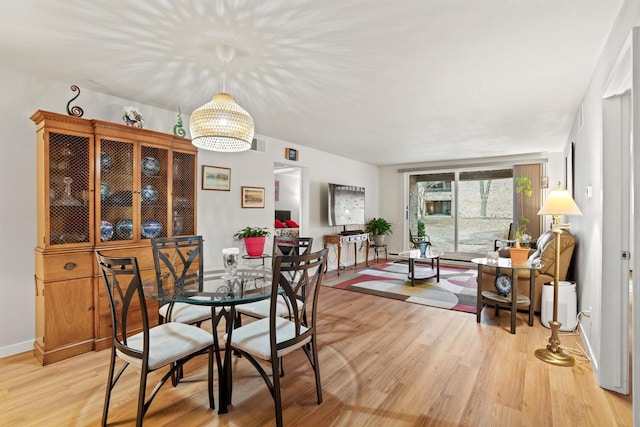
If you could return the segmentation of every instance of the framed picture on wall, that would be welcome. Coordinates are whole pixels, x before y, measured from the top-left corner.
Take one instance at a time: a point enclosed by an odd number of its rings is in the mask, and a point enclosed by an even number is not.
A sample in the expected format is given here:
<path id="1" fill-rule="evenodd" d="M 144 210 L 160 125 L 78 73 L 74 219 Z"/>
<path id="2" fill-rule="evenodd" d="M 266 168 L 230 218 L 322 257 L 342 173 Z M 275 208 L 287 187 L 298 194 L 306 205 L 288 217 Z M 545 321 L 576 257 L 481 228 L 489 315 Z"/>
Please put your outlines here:
<path id="1" fill-rule="evenodd" d="M 231 169 L 220 167 L 202 165 L 202 190 L 209 190 L 230 191 L 230 181 Z"/>
<path id="2" fill-rule="evenodd" d="M 572 197 L 575 197 L 574 188 L 574 167 L 575 161 L 574 159 L 575 155 L 574 151 L 576 143 L 572 142 L 569 147 L 567 154 L 565 158 L 565 186 L 566 190 L 570 193 Z"/>
<path id="3" fill-rule="evenodd" d="M 257 187 L 241 186 L 241 208 L 265 208 L 265 187 Z"/>
<path id="4" fill-rule="evenodd" d="M 296 161 L 298 160 L 298 152 L 296 149 L 290 148 L 286 148 L 285 156 L 287 160 Z"/>

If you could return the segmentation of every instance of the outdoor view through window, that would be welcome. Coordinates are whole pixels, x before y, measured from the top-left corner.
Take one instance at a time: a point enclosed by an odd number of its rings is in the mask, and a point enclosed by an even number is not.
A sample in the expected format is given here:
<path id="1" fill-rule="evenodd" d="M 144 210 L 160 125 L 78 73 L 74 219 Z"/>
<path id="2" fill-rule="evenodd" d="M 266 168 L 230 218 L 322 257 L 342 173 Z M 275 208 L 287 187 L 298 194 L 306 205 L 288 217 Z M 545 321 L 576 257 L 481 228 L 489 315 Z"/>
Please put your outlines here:
<path id="1" fill-rule="evenodd" d="M 494 240 L 505 238 L 513 218 L 513 169 L 423 174 L 410 176 L 409 199 L 409 209 L 410 227 L 412 234 L 416 236 L 418 219 L 425 223 L 425 231 L 434 247 L 447 252 L 460 252 L 483 253 L 493 249 Z"/>

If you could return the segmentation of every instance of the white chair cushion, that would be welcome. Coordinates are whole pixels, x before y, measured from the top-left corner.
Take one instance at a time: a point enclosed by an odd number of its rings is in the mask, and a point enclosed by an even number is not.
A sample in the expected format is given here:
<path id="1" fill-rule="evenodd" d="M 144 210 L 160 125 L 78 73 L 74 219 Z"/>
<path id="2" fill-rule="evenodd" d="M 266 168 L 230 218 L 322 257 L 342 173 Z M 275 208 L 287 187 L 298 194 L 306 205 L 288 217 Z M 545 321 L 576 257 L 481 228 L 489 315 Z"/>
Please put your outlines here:
<path id="1" fill-rule="evenodd" d="M 269 318 L 264 318 L 233 330 L 231 341 L 232 346 L 264 360 L 271 360 L 269 336 Z M 287 319 L 280 317 L 275 318 L 276 328 L 276 342 L 280 343 L 286 341 L 295 337 L 295 324 Z M 310 341 L 310 335 L 308 338 L 287 348 L 281 349 L 276 356 L 280 357 L 296 349 L 301 347 Z M 308 328 L 302 326 L 301 333 L 305 332 Z"/>
<path id="2" fill-rule="evenodd" d="M 266 299 L 251 303 L 238 305 L 235 310 L 240 313 L 245 314 L 252 317 L 261 318 L 269 317 L 270 307 L 270 299 Z M 288 318 L 290 314 L 289 306 L 283 295 L 279 295 L 277 301 L 276 312 L 277 316 Z"/>
<path id="3" fill-rule="evenodd" d="M 170 304 L 165 304 L 159 308 L 159 314 L 169 322 L 177 322 L 181 323 L 192 324 L 206 320 L 211 318 L 211 307 L 209 306 L 177 302 L 173 306 L 170 319 L 167 318 L 167 314 Z"/>
<path id="4" fill-rule="evenodd" d="M 213 344 L 213 338 L 211 334 L 205 330 L 191 325 L 174 322 L 168 322 L 149 329 L 149 357 L 148 366 L 150 370 L 154 370 L 179 360 L 189 355 L 205 348 Z M 131 336 L 127 341 L 128 347 L 141 351 L 143 347 L 143 332 Z M 140 359 L 131 357 L 117 350 L 117 355 L 124 360 L 136 366 L 140 367 L 142 363 Z"/>

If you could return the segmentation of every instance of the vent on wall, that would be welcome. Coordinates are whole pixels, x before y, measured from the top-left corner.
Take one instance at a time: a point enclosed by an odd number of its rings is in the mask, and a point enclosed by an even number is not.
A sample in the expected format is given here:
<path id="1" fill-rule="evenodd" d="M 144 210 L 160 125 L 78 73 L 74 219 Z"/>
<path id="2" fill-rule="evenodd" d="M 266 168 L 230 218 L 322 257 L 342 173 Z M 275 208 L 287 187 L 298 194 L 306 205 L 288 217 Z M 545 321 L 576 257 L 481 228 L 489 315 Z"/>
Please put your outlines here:
<path id="1" fill-rule="evenodd" d="M 265 141 L 263 140 L 259 140 L 255 138 L 252 141 L 251 147 L 250 150 L 255 151 L 264 152 L 265 150 Z"/>

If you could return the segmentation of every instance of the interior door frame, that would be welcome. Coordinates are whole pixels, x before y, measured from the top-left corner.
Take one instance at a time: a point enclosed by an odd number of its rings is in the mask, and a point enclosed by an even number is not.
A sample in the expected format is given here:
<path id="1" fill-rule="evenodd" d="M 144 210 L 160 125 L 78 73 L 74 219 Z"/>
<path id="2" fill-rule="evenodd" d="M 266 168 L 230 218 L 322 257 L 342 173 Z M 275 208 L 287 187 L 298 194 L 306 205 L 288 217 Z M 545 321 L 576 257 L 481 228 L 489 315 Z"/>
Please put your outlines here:
<path id="1" fill-rule="evenodd" d="M 633 230 L 638 230 L 638 216 L 633 213 L 638 211 L 638 198 L 633 196 L 632 190 L 638 187 L 639 174 L 633 174 L 640 164 L 638 160 L 639 145 L 637 139 L 640 123 L 638 119 L 640 105 L 638 94 L 640 65 L 638 53 L 640 49 L 638 28 L 634 28 L 622 48 L 603 89 L 602 109 L 603 114 L 602 165 L 602 215 L 604 219 L 602 227 L 602 271 L 600 295 L 601 300 L 599 336 L 600 340 L 600 352 L 594 363 L 597 379 L 601 387 L 624 394 L 629 394 L 629 320 L 628 316 L 629 298 L 629 271 L 638 266 L 638 256 L 632 252 L 630 257 L 625 258 L 622 254 L 631 252 L 630 247 L 637 247 L 638 237 L 631 238 Z M 640 365 L 636 358 L 632 361 L 633 383 L 638 384 Z M 637 326 L 639 292 L 634 292 L 633 319 Z M 634 354 L 638 354 L 640 330 L 633 328 Z M 638 411 L 639 393 L 634 393 L 634 412 Z"/>

